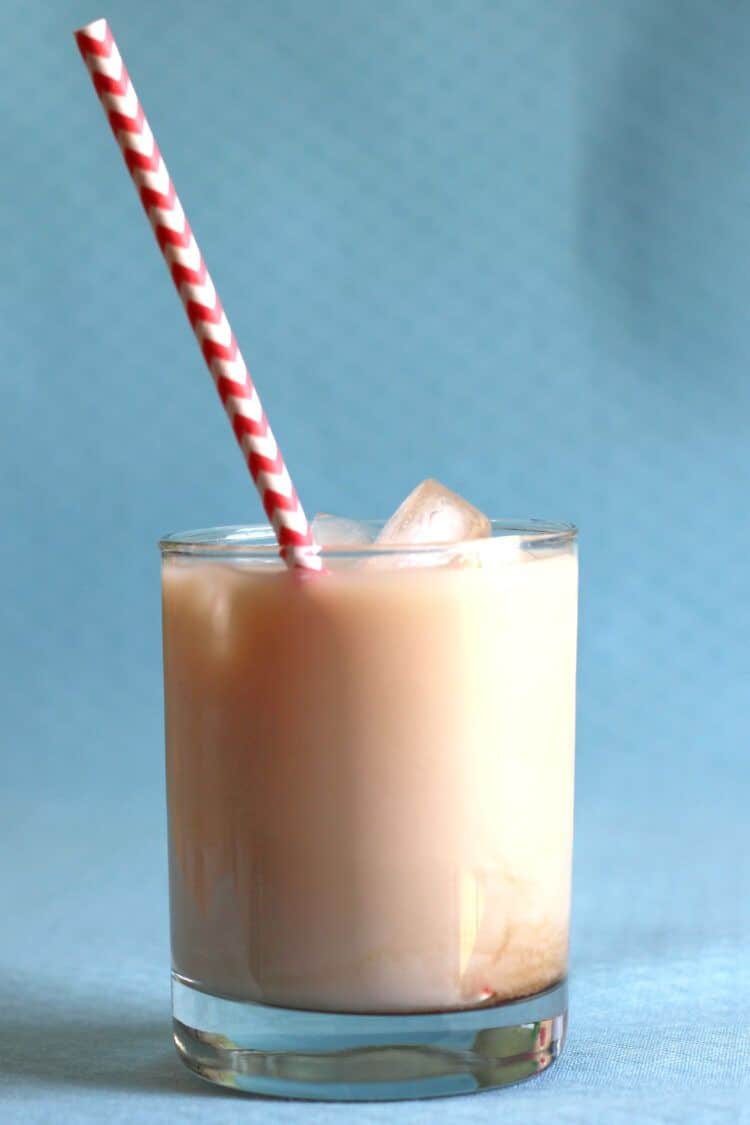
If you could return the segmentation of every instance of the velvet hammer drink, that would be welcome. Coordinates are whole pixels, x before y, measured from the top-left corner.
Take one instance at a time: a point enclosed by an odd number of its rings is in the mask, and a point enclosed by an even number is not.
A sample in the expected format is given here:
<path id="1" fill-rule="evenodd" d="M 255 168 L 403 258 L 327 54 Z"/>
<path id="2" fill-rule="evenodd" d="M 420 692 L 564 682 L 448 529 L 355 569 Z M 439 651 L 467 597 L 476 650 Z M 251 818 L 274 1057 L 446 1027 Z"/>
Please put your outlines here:
<path id="1" fill-rule="evenodd" d="M 313 1096 L 321 1084 L 335 1084 L 341 1096 L 398 1096 L 403 1082 L 422 1083 L 421 1094 L 468 1087 L 452 1065 L 441 1068 L 419 1035 L 402 1059 L 384 1053 L 350 1022 L 402 1017 L 402 1034 L 416 1016 L 495 1033 L 494 1055 L 479 1053 L 469 1077 L 474 1086 L 499 1084 L 548 1065 L 561 1046 L 565 1011 L 572 833 L 577 569 L 573 533 L 566 528 L 496 526 L 494 536 L 446 548 L 403 548 L 383 554 L 364 545 L 323 555 L 328 574 L 301 582 L 274 558 L 259 528 L 181 537 L 164 543 L 163 590 L 172 935 L 179 1043 L 198 1070 L 230 1072 L 221 1048 L 233 1018 L 271 1006 L 285 1014 L 329 1013 L 333 1039 L 348 1027 L 369 1054 L 356 1058 L 356 1078 L 347 1072 L 347 1057 L 316 1040 L 318 1067 L 309 1083 L 309 1043 L 287 1062 L 282 1090 L 271 1063 L 245 1078 L 251 1088 Z M 548 996 L 546 1020 L 525 1019 L 525 1001 Z M 216 998 L 218 1025 L 206 1026 L 199 998 Z"/>

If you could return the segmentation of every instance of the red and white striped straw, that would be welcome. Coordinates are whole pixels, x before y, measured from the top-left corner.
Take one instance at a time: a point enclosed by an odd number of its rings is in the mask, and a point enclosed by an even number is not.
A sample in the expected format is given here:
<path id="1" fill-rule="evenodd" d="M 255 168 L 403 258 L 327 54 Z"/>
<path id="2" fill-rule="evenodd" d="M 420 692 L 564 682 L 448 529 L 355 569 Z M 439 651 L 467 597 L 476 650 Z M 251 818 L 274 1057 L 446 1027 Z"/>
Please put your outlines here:
<path id="1" fill-rule="evenodd" d="M 282 557 L 289 566 L 320 571 L 322 565 L 312 532 L 273 435 L 256 390 L 153 135 L 106 20 L 100 18 L 75 32 L 76 41 L 128 168 L 207 365 L 215 381 L 222 402 L 278 540 Z"/>

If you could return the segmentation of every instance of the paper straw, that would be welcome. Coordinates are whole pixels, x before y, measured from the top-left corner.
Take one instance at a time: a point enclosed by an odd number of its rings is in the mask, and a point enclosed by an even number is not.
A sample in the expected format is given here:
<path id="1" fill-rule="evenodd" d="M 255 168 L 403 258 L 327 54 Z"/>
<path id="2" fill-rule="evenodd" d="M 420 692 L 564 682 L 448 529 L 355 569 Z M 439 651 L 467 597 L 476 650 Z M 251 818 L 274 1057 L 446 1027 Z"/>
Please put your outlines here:
<path id="1" fill-rule="evenodd" d="M 268 422 L 255 387 L 127 71 L 106 19 L 96 20 L 75 32 L 76 41 L 117 141 L 195 335 L 280 546 L 280 552 L 288 566 L 318 571 L 323 567 L 309 525 Z"/>

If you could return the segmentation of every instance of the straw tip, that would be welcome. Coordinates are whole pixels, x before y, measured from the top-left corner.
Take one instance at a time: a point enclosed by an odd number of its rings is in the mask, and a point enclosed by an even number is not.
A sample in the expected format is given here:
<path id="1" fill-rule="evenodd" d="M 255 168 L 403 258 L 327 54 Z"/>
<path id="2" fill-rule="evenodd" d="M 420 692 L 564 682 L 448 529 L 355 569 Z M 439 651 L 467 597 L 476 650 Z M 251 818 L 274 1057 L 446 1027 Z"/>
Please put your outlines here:
<path id="1" fill-rule="evenodd" d="M 77 39 L 82 36 L 94 39 L 103 42 L 106 37 L 108 25 L 106 18 L 100 18 L 89 23 L 77 29 L 74 33 L 74 37 Z"/>

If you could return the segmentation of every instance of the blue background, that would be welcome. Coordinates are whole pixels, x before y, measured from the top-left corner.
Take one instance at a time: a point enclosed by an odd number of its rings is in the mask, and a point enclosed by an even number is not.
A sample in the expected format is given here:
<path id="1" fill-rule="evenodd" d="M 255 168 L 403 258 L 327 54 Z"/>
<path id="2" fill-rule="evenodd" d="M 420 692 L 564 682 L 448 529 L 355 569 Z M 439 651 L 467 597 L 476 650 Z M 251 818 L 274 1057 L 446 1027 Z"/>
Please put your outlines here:
<path id="1" fill-rule="evenodd" d="M 104 12 L 76 0 L 4 0 L 1 29 L 2 442 L 0 887 L 6 908 L 0 934 L 0 1110 L 4 1121 L 423 1121 L 602 1122 L 747 1121 L 750 894 L 747 853 L 750 422 L 750 4 L 729 0 L 321 0 L 111 1 Z M 71 30 L 102 13 L 110 19 L 308 509 L 386 515 L 422 476 L 436 475 L 491 513 L 571 518 L 582 526 L 582 625 L 572 1025 L 565 1058 L 540 1080 L 506 1093 L 394 1107 L 320 1107 L 245 1101 L 206 1089 L 180 1068 L 169 1041 L 157 536 L 167 529 L 256 520 L 262 513 L 74 45 Z"/>

